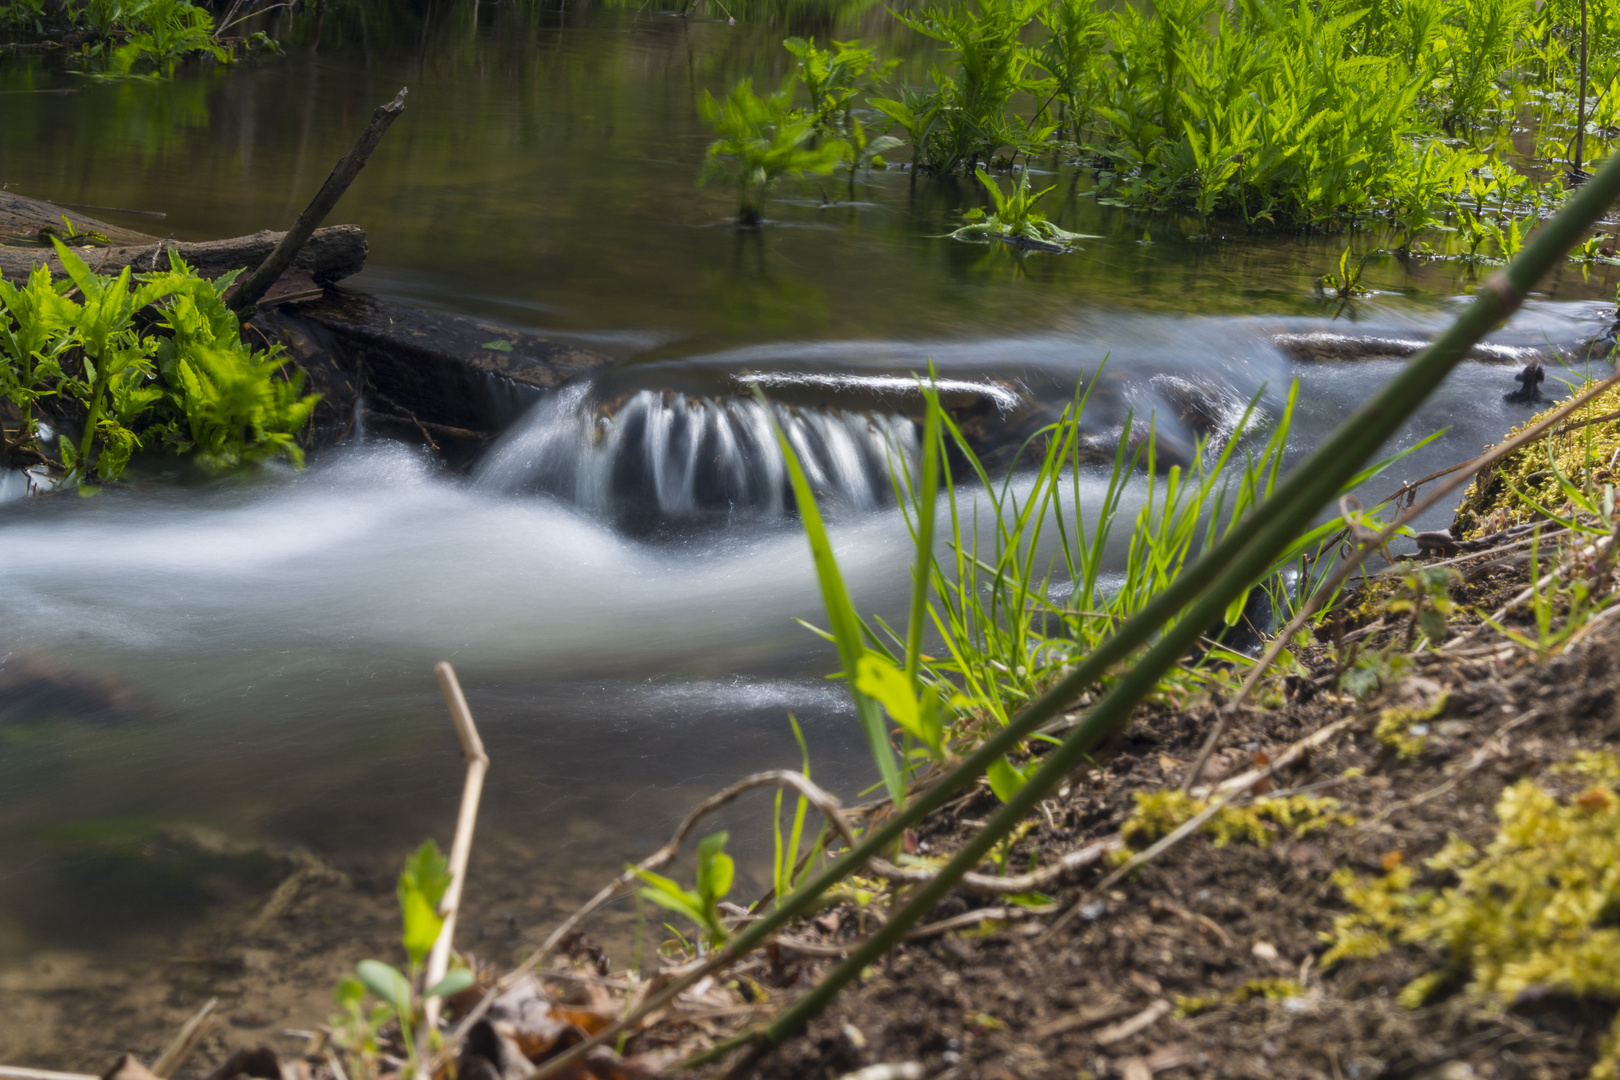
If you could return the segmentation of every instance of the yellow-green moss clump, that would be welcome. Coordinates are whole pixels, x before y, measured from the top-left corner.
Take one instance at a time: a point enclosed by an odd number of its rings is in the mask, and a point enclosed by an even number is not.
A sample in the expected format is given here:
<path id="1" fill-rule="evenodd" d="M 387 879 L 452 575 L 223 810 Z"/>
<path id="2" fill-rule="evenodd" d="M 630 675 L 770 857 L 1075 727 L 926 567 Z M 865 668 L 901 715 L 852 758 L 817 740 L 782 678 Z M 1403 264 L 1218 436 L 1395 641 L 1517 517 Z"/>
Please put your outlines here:
<path id="1" fill-rule="evenodd" d="M 1345 870 L 1334 876 L 1353 912 L 1337 918 L 1323 966 L 1345 959 L 1375 957 L 1398 942 L 1428 946 L 1442 953 L 1442 966 L 1410 983 L 1399 999 L 1412 1008 L 1423 1004 L 1445 989 L 1461 985 L 1471 994 L 1495 995 L 1508 1000 L 1530 987 L 1610 1001 L 1620 999 L 1620 883 L 1620 799 L 1614 792 L 1620 768 L 1612 754 L 1585 754 L 1559 771 L 1576 773 L 1598 782 L 1563 802 L 1528 778 L 1504 790 L 1498 805 L 1499 832 L 1483 855 L 1456 838 L 1426 864 L 1433 869 L 1457 873 L 1458 884 L 1439 892 L 1412 892 L 1414 871 L 1391 855 L 1384 877 L 1364 880 Z M 1620 1078 L 1620 1023 L 1618 1019 L 1590 1075 L 1595 1080 Z"/>
<path id="2" fill-rule="evenodd" d="M 1201 996 L 1176 996 L 1176 1016 L 1184 1018 L 1194 1016 L 1227 1005 L 1240 1004 L 1260 996 L 1269 1001 L 1277 1001 L 1299 996 L 1304 992 L 1299 983 L 1288 979 L 1264 978 L 1249 980 L 1230 993 Z"/>
<path id="3" fill-rule="evenodd" d="M 1354 824 L 1354 818 L 1338 813 L 1339 801 L 1328 797 L 1297 794 L 1290 797 L 1257 799 L 1247 805 L 1224 807 L 1202 825 L 1200 830 L 1215 836 L 1215 847 L 1225 847 L 1234 839 L 1245 840 L 1262 847 L 1268 846 L 1281 829 L 1291 829 L 1297 837 L 1328 826 L 1336 821 L 1342 824 Z M 1144 847 L 1172 831 L 1202 811 L 1207 804 L 1178 790 L 1166 789 L 1161 791 L 1134 794 L 1138 807 L 1121 828 L 1121 836 L 1131 847 Z"/>
<path id="4" fill-rule="evenodd" d="M 1420 755 L 1427 746 L 1427 722 L 1444 713 L 1450 695 L 1442 689 L 1431 705 L 1424 707 L 1387 707 L 1381 710 L 1374 733 L 1378 741 L 1396 751 L 1400 758 L 1409 759 Z"/>
<path id="5" fill-rule="evenodd" d="M 1539 512 L 1514 492 L 1513 487 L 1555 513 L 1566 503 L 1549 457 L 1546 439 L 1539 439 L 1507 456 L 1497 466 L 1477 477 L 1465 492 L 1450 531 L 1460 540 L 1486 535 L 1512 525 L 1535 520 Z M 1581 407 L 1554 431 L 1552 459 L 1561 473 L 1577 486 L 1614 482 L 1615 459 L 1620 450 L 1620 419 L 1584 425 L 1585 421 L 1620 411 L 1620 389 L 1616 387 Z M 1550 414 L 1551 408 L 1514 429 L 1509 438 Z"/>

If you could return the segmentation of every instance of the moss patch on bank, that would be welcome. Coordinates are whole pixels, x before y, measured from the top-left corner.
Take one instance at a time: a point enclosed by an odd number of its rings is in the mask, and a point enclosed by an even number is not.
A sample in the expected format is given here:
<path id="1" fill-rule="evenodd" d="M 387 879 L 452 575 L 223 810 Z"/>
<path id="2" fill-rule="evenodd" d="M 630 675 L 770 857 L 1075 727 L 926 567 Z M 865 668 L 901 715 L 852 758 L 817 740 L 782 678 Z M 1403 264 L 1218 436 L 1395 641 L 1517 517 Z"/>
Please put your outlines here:
<path id="1" fill-rule="evenodd" d="M 1620 388 L 1615 388 L 1587 403 L 1549 435 L 1508 455 L 1493 468 L 1477 477 L 1465 491 L 1450 530 L 1457 539 L 1470 539 L 1516 525 L 1568 513 L 1568 501 L 1559 477 L 1576 487 L 1601 491 L 1602 485 L 1614 483 L 1620 464 Z M 1557 406 L 1551 406 L 1512 430 L 1509 439 L 1549 416 Z"/>

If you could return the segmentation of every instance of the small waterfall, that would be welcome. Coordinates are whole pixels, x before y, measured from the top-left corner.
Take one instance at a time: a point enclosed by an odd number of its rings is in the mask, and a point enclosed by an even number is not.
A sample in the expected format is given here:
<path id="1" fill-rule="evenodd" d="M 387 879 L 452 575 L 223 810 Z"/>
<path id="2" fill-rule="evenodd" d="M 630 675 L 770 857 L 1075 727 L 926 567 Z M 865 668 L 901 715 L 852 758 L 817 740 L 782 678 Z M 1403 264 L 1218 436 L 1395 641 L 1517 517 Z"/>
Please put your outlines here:
<path id="1" fill-rule="evenodd" d="M 904 417 L 855 411 L 762 404 L 748 398 L 695 396 L 669 391 L 641 390 L 614 405 L 594 402 L 587 384 L 566 387 L 539 404 L 503 438 L 478 468 L 478 485 L 500 491 L 542 491 L 557 495 L 630 528 L 719 516 L 781 514 L 794 508 L 785 462 L 771 430 L 769 409 L 773 411 L 819 498 L 850 510 L 871 509 L 892 501 L 891 465 L 912 460 L 919 442 L 915 423 Z"/>

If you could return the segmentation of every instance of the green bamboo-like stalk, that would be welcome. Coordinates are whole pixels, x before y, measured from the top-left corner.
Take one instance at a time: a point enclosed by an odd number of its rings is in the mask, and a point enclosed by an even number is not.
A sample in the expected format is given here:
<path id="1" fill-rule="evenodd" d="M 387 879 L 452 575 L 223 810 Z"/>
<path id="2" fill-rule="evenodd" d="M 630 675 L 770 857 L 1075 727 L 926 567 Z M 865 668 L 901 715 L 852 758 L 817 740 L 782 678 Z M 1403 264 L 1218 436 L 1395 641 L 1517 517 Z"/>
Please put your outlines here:
<path id="1" fill-rule="evenodd" d="M 846 985 L 891 947 L 993 849 L 1100 741 L 1125 726 L 1134 708 L 1169 668 L 1184 658 L 1207 627 L 1221 620 L 1227 604 L 1251 586 L 1273 560 L 1416 409 L 1485 334 L 1516 309 L 1535 282 L 1566 255 L 1620 194 L 1619 154 L 1540 233 L 1509 266 L 1486 281 L 1456 323 L 1329 436 L 1307 460 L 1290 473 L 1270 499 L 1074 672 L 1033 704 L 1005 730 L 960 767 L 952 780 L 911 805 L 907 820 L 972 778 L 959 776 L 970 767 L 988 765 L 989 750 L 1004 751 L 1046 717 L 1055 713 L 1098 674 L 1097 657 L 1120 658 L 1121 638 L 1133 649 L 1197 592 L 1192 607 L 1045 758 L 1039 770 L 926 886 L 807 994 L 761 1030 L 744 1036 L 762 1047 L 776 1046 L 803 1028 Z M 898 819 L 886 829 L 876 831 L 858 849 L 874 849 L 901 826 Z M 848 857 L 799 891 L 807 892 L 849 861 Z M 752 930 L 761 936 L 770 929 L 757 924 Z"/>

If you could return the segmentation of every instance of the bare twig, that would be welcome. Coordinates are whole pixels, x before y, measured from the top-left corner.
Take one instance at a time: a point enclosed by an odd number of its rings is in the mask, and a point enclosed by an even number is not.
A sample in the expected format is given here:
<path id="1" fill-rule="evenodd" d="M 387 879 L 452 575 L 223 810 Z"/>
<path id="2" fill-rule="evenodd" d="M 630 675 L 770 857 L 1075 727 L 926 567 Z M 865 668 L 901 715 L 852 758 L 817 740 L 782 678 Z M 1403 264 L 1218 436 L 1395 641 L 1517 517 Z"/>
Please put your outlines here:
<path id="1" fill-rule="evenodd" d="M 199 1010 L 188 1019 L 174 1039 L 151 1067 L 151 1072 L 156 1076 L 165 1080 L 174 1073 L 207 1033 L 208 1018 L 218 1003 L 218 998 L 210 998 Z"/>
<path id="2" fill-rule="evenodd" d="M 403 87 L 392 101 L 376 108 L 370 123 L 344 158 L 336 165 L 315 197 L 265 260 L 236 288 L 229 305 L 240 317 L 248 314 L 291 263 L 300 249 L 330 212 L 357 176 L 382 138 L 404 107 L 407 90 Z"/>
<path id="3" fill-rule="evenodd" d="M 439 905 L 439 913 L 444 922 L 428 958 L 423 987 L 431 987 L 446 974 L 480 799 L 481 791 L 489 760 L 453 668 L 449 663 L 440 662 L 434 670 L 463 749 L 467 766 L 465 783 L 449 860 L 451 880 Z M 436 1028 L 442 998 L 430 996 L 424 1004 L 423 1040 Z"/>
<path id="4" fill-rule="evenodd" d="M 100 1078 L 90 1074 L 85 1074 L 28 1068 L 24 1067 L 0 1065 L 0 1080 L 100 1080 Z"/>
<path id="5" fill-rule="evenodd" d="M 1140 1012 L 1129 1018 L 1098 1031 L 1093 1038 L 1098 1045 L 1106 1046 L 1126 1039 L 1144 1030 L 1172 1011 L 1173 1007 L 1169 1001 L 1162 999 L 1156 999 Z"/>

